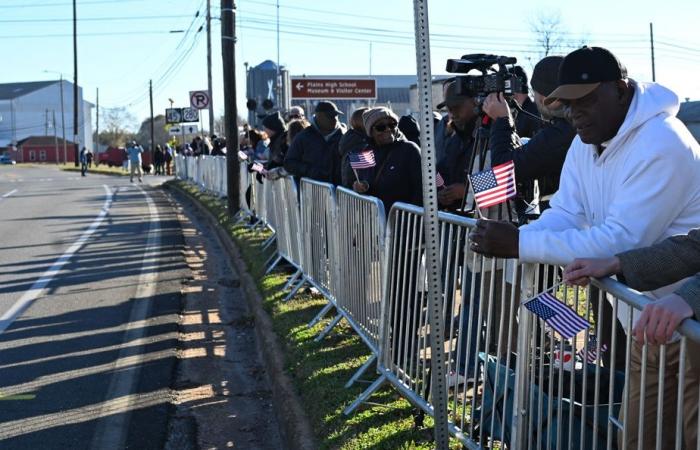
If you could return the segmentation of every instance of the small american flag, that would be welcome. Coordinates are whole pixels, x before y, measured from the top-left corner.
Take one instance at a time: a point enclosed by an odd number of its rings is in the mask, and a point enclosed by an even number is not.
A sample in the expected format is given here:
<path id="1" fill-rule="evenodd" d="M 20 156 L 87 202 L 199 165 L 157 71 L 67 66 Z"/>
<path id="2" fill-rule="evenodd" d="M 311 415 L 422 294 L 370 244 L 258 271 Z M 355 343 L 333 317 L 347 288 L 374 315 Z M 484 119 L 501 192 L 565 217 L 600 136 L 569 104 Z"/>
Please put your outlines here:
<path id="1" fill-rule="evenodd" d="M 351 167 L 355 170 L 375 167 L 376 163 L 373 151 L 371 150 L 366 150 L 359 153 L 349 153 L 349 159 Z"/>
<path id="2" fill-rule="evenodd" d="M 439 172 L 436 172 L 436 184 L 437 188 L 441 188 L 444 187 L 445 183 L 444 179 L 443 178 Z"/>
<path id="3" fill-rule="evenodd" d="M 586 320 L 578 315 L 572 310 L 564 304 L 557 300 L 552 294 L 545 292 L 524 304 L 525 307 L 543 320 L 556 331 L 565 338 L 569 339 L 573 337 L 581 331 L 590 327 L 590 323 Z"/>
<path id="4" fill-rule="evenodd" d="M 252 170 L 259 173 L 264 174 L 266 173 L 266 171 L 263 165 L 263 164 L 257 162 L 252 165 Z"/>
<path id="5" fill-rule="evenodd" d="M 516 192 L 514 165 L 512 161 L 499 165 L 473 175 L 469 175 L 474 194 L 475 199 L 479 208 L 484 208 L 499 204 L 515 196 Z"/>
<path id="6" fill-rule="evenodd" d="M 593 364 L 597 362 L 599 356 L 597 349 L 597 337 L 593 335 L 589 337 L 588 344 L 586 348 L 582 348 L 576 353 L 579 357 L 589 363 Z M 607 351 L 608 347 L 606 344 L 601 344 L 600 349 L 601 354 Z"/>
<path id="7" fill-rule="evenodd" d="M 247 160 L 248 158 L 247 154 L 242 151 L 238 151 L 238 156 L 240 160 Z"/>

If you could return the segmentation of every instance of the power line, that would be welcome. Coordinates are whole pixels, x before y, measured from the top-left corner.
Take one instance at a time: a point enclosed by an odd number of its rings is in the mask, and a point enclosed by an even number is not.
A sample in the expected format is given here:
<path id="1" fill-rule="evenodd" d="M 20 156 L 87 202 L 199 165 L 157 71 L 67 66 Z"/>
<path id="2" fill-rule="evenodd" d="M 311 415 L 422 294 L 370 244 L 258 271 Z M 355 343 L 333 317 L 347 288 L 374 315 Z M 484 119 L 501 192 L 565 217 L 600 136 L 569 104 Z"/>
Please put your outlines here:
<path id="1" fill-rule="evenodd" d="M 158 16 L 135 16 L 113 17 L 98 17 L 80 18 L 76 20 L 79 22 L 106 21 L 121 21 L 126 20 L 130 21 L 137 20 L 166 19 L 172 19 L 190 17 L 190 15 L 162 15 Z M 72 22 L 73 18 L 39 18 L 37 19 L 0 19 L 0 23 L 35 23 L 58 22 Z"/>
<path id="2" fill-rule="evenodd" d="M 73 3 L 69 1 L 69 2 L 40 3 L 28 3 L 9 5 L 0 5 L 0 9 L 10 9 L 15 8 L 19 9 L 28 8 L 32 8 L 52 6 L 69 6 Z M 89 1 L 77 2 L 77 5 L 102 4 L 107 3 L 118 3 L 137 2 L 141 2 L 144 0 L 97 0 L 95 1 Z"/>

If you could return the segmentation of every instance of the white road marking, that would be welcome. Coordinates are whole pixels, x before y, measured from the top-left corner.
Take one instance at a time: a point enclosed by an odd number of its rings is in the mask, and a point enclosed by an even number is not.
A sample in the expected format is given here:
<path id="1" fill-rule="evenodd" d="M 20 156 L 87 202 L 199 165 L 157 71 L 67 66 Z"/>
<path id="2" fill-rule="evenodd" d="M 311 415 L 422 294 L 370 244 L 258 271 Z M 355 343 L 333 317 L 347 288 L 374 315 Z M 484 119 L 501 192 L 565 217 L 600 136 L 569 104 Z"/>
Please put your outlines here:
<path id="1" fill-rule="evenodd" d="M 112 449 L 125 447 L 129 421 L 131 417 L 131 412 L 137 405 L 138 398 L 133 392 L 139 377 L 144 356 L 139 347 L 134 355 L 134 346 L 129 344 L 143 338 L 146 330 L 142 323 L 148 316 L 151 306 L 151 299 L 155 294 L 157 282 L 158 257 L 160 244 L 160 229 L 158 209 L 149 195 L 139 185 L 138 189 L 145 197 L 150 213 L 148 237 L 142 260 L 142 267 L 134 300 L 129 319 L 123 337 L 123 345 L 117 358 L 107 393 L 105 399 L 112 399 L 127 394 L 124 401 L 117 409 L 108 401 L 104 403 L 104 408 L 98 416 L 103 418 L 98 421 L 90 449 Z M 119 361 L 129 359 L 132 370 L 118 370 Z"/>
<path id="2" fill-rule="evenodd" d="M 14 320 L 30 306 L 32 302 L 42 295 L 43 291 L 61 269 L 70 259 L 85 243 L 88 239 L 98 228 L 108 213 L 111 206 L 113 194 L 107 185 L 103 185 L 106 195 L 106 199 L 100 212 L 91 225 L 87 228 L 76 242 L 72 244 L 64 254 L 55 262 L 51 266 L 24 294 L 20 299 L 16 302 L 0 317 L 0 335 L 12 324 Z"/>
<path id="3" fill-rule="evenodd" d="M 1 196 L 0 198 L 6 198 L 10 196 L 16 192 L 17 192 L 18 189 L 15 189 Z"/>

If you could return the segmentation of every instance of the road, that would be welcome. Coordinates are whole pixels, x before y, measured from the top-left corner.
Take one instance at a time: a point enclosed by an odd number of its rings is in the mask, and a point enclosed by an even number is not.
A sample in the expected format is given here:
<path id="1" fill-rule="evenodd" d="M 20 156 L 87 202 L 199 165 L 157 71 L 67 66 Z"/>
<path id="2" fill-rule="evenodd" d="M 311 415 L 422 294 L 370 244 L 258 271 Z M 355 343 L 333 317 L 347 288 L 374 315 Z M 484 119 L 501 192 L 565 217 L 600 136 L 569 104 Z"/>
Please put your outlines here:
<path id="1" fill-rule="evenodd" d="M 142 184 L 130 184 L 128 178 L 61 172 L 54 168 L 1 166 L 0 171 L 0 445 L 1 449 L 163 448 L 171 405 L 170 387 L 175 367 L 182 280 L 189 274 L 184 260 L 182 230 L 171 205 L 156 185 L 165 178 L 147 176 Z"/>

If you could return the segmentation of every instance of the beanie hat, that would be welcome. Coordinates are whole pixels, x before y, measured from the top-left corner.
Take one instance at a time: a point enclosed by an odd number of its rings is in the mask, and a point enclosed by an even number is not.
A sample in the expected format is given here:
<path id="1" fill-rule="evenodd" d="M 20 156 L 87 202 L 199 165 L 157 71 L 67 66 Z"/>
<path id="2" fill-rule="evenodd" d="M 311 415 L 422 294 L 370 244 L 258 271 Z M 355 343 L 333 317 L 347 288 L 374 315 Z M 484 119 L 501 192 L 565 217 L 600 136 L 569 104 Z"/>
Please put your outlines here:
<path id="1" fill-rule="evenodd" d="M 284 120 L 279 112 L 274 113 L 270 114 L 264 118 L 262 122 L 263 126 L 277 133 L 282 133 L 286 131 L 286 125 Z"/>
<path id="2" fill-rule="evenodd" d="M 378 107 L 367 110 L 363 115 L 363 122 L 366 134 L 371 136 L 371 130 L 375 123 L 381 119 L 386 118 L 391 118 L 398 124 L 399 120 L 398 116 L 389 109 L 385 107 Z"/>
<path id="3" fill-rule="evenodd" d="M 533 90 L 546 97 L 550 95 L 558 85 L 558 74 L 560 65 L 564 58 L 561 56 L 547 56 L 538 62 L 535 66 L 533 72 L 531 83 Z"/>

